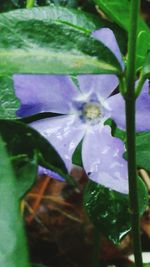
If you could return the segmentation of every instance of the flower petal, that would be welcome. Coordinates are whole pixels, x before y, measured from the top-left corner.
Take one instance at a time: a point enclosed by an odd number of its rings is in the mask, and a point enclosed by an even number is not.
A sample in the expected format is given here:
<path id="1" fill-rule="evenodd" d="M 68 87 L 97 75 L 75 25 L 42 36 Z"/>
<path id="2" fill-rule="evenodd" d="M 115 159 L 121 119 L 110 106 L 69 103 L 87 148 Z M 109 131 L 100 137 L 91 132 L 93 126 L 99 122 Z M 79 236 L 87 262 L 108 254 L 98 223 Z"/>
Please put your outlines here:
<path id="1" fill-rule="evenodd" d="M 69 171 L 71 170 L 72 166 L 72 155 L 81 139 L 82 139 L 85 132 L 85 126 L 74 115 L 66 115 L 62 116 L 59 116 L 51 118 L 48 118 L 36 121 L 31 123 L 30 126 L 32 127 L 42 134 L 53 146 L 60 155 L 61 157 L 64 161 Z"/>
<path id="2" fill-rule="evenodd" d="M 47 75 L 15 74 L 13 77 L 14 83 L 14 87 L 16 95 L 21 101 L 21 106 L 17 113 L 21 117 L 29 116 L 37 113 L 44 112 L 51 112 L 64 114 L 68 113 L 70 108 L 69 104 L 76 95 L 77 94 L 77 90 L 70 77 L 63 75 Z"/>
<path id="3" fill-rule="evenodd" d="M 111 119 L 113 119 L 116 123 L 118 127 L 124 130 L 126 129 L 125 112 L 125 102 L 121 94 L 119 93 L 117 94 L 116 94 L 110 97 L 106 100 L 106 104 L 107 106 L 110 110 L 110 115 Z"/>
<path id="4" fill-rule="evenodd" d="M 84 138 L 83 142 L 82 151 L 82 157 L 84 168 L 90 179 L 104 186 L 116 191 L 127 194 L 128 192 L 128 184 L 127 163 L 122 156 L 124 151 L 124 147 L 123 142 L 119 139 L 111 136 L 111 132 L 109 126 L 106 126 L 100 131 L 98 127 L 92 131 L 88 131 Z"/>
<path id="5" fill-rule="evenodd" d="M 136 131 L 150 131 L 150 119 L 149 121 L 150 115 L 150 96 L 148 93 L 149 84 L 148 86 L 148 79 L 144 84 L 142 91 L 136 102 Z M 123 98 L 120 93 L 112 96 L 106 100 L 107 104 L 108 108 L 109 107 L 111 115 L 111 118 L 116 122 L 118 127 L 124 130 L 126 129 L 125 116 L 125 103 Z"/>
<path id="6" fill-rule="evenodd" d="M 64 178 L 63 178 L 58 174 L 53 171 L 52 171 L 41 166 L 38 166 L 38 175 L 45 175 L 60 181 L 64 181 Z"/>
<path id="7" fill-rule="evenodd" d="M 95 94 L 99 97 L 105 99 L 115 90 L 119 83 L 118 79 L 116 75 L 105 74 L 99 75 L 95 74 L 97 75 L 80 75 L 77 77 L 79 82 L 80 89 L 85 95 L 90 96 Z"/>
<path id="8" fill-rule="evenodd" d="M 124 64 L 123 61 L 118 44 L 114 34 L 112 30 L 108 28 L 102 28 L 102 29 L 94 31 L 92 34 L 92 36 L 96 39 L 100 41 L 114 53 L 119 62 L 122 67 L 123 68 L 124 68 Z"/>

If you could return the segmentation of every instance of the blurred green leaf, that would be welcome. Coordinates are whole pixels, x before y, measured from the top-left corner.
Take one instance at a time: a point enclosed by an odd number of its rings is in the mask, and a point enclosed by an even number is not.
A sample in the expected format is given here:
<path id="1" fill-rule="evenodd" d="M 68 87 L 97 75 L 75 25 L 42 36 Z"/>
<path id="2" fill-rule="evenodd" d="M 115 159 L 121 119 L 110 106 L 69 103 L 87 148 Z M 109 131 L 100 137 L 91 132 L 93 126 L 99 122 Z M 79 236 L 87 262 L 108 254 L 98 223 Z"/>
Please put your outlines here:
<path id="1" fill-rule="evenodd" d="M 0 74 L 6 76 L 16 73 L 59 73 L 63 74 L 70 73 L 120 73 L 120 66 L 116 58 L 111 51 L 98 41 L 91 37 L 91 31 L 97 20 L 83 12 L 76 11 L 65 8 L 52 6 L 53 7 L 46 7 L 27 9 L 22 9 L 0 14 L 0 27 L 1 31 L 0 40 Z"/>
<path id="2" fill-rule="evenodd" d="M 12 168 L 10 162 L 9 157 L 6 151 L 5 144 L 0 137 L 0 204 L 1 202 L 0 209 L 0 227 L 1 231 L 0 238 L 0 266 L 11 267 L 29 267 L 27 251 L 26 243 L 24 233 L 22 222 L 19 209 L 19 203 L 16 190 L 16 182 Z"/>
<path id="3" fill-rule="evenodd" d="M 121 2 L 117 0 L 94 0 L 95 2 L 103 12 L 107 15 L 109 19 L 111 19 L 115 22 L 121 27 L 127 31 L 129 30 L 129 21 L 130 5 L 130 1 L 126 0 L 122 0 Z M 137 64 L 137 69 L 141 68 L 146 55 L 150 47 L 150 31 L 148 27 L 140 17 L 139 21 L 138 30 L 137 49 L 137 59 L 136 66 Z"/>
<path id="4" fill-rule="evenodd" d="M 50 4 L 49 5 L 53 3 L 53 4 L 58 6 L 73 7 L 77 7 L 79 0 L 52 0 L 49 2 L 45 0 L 42 1 L 38 0 L 37 1 L 38 5 L 42 4 L 40 5 L 44 5 L 48 4 L 46 5 Z"/>
<path id="5" fill-rule="evenodd" d="M 126 233 L 130 231 L 131 227 L 130 222 L 130 215 L 129 202 L 128 195 L 124 195 L 115 191 L 113 191 L 98 184 L 92 181 L 89 181 L 85 189 L 84 196 L 84 207 L 91 221 L 99 230 L 102 233 L 115 244 L 119 243 L 119 242 Z M 139 194 L 140 214 L 142 215 L 148 203 L 148 193 L 146 187 L 140 178 L 138 178 L 138 190 Z"/>
<path id="6" fill-rule="evenodd" d="M 19 4 L 19 0 L 10 0 L 11 2 L 17 6 Z"/>
<path id="7" fill-rule="evenodd" d="M 26 8 L 31 8 L 35 6 L 35 0 L 26 0 Z"/>
<path id="8" fill-rule="evenodd" d="M 143 67 L 142 71 L 142 75 L 146 78 L 144 79 L 149 78 L 150 78 L 150 51 L 149 51 L 146 56 Z"/>
<path id="9" fill-rule="evenodd" d="M 11 0 L 13 1 L 9 0 L 1 0 L 0 3 L 0 12 L 4 12 L 14 9 L 16 5 L 15 2 L 16 1 Z"/>

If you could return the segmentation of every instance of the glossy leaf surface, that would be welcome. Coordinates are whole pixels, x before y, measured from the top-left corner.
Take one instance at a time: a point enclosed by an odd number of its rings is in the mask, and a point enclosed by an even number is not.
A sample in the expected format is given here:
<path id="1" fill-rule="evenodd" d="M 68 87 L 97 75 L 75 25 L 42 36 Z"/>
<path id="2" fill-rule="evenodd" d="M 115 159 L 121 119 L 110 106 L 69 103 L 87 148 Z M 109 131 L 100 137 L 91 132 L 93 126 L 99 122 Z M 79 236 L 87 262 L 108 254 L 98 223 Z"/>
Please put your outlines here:
<path id="1" fill-rule="evenodd" d="M 112 0 L 106 1 L 108 0 L 94 0 L 101 10 L 110 18 L 120 26 L 127 31 L 128 31 L 129 27 L 129 21 L 130 5 L 130 1 L 126 0 L 122 0 L 121 2 L 117 0 Z M 137 48 L 137 59 L 136 66 L 137 64 L 137 69 L 141 68 L 146 55 L 148 50 L 150 46 L 150 31 L 148 27 L 140 17 L 139 19 L 138 31 Z"/>
<path id="2" fill-rule="evenodd" d="M 0 118 L 7 119 L 16 118 L 16 110 L 18 109 L 19 103 L 14 94 L 12 76 L 13 73 L 59 73 L 63 74 L 74 73 L 96 73 L 107 72 L 107 66 L 110 72 L 118 72 L 115 65 L 116 59 L 112 53 L 97 41 L 91 38 L 91 32 L 102 27 L 110 27 L 115 33 L 118 41 L 123 52 L 126 50 L 126 38 L 124 33 L 114 25 L 88 13 L 82 11 L 52 6 L 50 7 L 34 8 L 29 10 L 23 9 L 13 11 L 6 13 L 0 14 L 0 27 L 1 31 L 0 42 L 0 71 L 1 75 L 0 80 L 1 91 L 0 100 Z"/>
<path id="3" fill-rule="evenodd" d="M 0 26 L 1 30 L 0 43 L 0 64 L 1 74 L 6 75 L 14 73 L 77 73 L 120 73 L 120 66 L 117 60 L 111 51 L 98 41 L 91 37 L 91 32 L 95 20 L 88 15 L 73 11 L 68 11 L 68 8 L 46 7 L 27 9 L 22 9 L 0 14 Z"/>
<path id="4" fill-rule="evenodd" d="M 130 216 L 129 201 L 128 196 L 119 193 L 103 187 L 102 186 L 91 181 L 90 180 L 85 189 L 84 196 L 84 207 L 91 221 L 99 230 L 102 233 L 113 242 L 117 244 L 126 233 L 131 230 L 130 220 Z M 142 214 L 144 211 L 148 202 L 148 195 L 147 190 L 143 182 L 139 179 L 138 181 L 139 195 L 140 213 Z"/>

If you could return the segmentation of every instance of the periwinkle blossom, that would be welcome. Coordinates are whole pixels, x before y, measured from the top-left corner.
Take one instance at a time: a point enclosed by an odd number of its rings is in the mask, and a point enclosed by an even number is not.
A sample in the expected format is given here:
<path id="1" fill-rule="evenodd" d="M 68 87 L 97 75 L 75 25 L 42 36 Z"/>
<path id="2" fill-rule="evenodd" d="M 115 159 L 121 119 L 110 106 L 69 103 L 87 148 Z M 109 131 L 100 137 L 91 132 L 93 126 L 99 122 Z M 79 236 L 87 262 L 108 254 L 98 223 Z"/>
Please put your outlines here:
<path id="1" fill-rule="evenodd" d="M 21 100 L 21 106 L 17 113 L 19 117 L 25 117 L 44 112 L 49 112 L 58 113 L 58 116 L 38 120 L 31 123 L 29 125 L 38 131 L 53 145 L 64 161 L 69 171 L 71 171 L 72 165 L 72 156 L 76 148 L 82 139 L 82 158 L 83 166 L 90 179 L 104 186 L 122 193 L 128 193 L 128 184 L 127 163 L 122 156 L 124 152 L 124 145 L 121 140 L 112 136 L 110 127 L 104 124 L 108 118 L 114 119 L 118 126 L 125 130 L 125 121 L 124 100 L 120 94 L 111 95 L 114 90 L 118 85 L 118 78 L 114 75 L 107 74 L 105 75 L 77 75 L 77 84 L 74 83 L 70 76 L 62 75 L 43 75 L 17 74 L 13 76 L 16 95 Z M 143 131 L 150 128 L 149 119 L 145 125 L 144 121 L 147 117 L 150 101 L 148 97 L 148 85 L 147 81 L 144 85 L 142 93 L 137 101 L 137 130 Z M 119 48 L 113 33 L 110 29 L 104 28 L 94 32 L 93 36 L 105 44 L 115 54 L 123 69 L 123 64 Z M 49 171 L 39 166 L 40 173 L 48 173 Z M 60 178 L 57 174 L 55 178 Z"/>

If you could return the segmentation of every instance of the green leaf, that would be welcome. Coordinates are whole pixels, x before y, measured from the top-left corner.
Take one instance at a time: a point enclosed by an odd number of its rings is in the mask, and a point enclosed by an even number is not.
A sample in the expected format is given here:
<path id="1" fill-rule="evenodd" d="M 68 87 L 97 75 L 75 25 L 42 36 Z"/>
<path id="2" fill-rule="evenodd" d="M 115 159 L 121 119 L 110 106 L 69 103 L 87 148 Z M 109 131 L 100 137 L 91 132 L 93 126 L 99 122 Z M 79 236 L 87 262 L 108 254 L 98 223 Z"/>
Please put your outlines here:
<path id="1" fill-rule="evenodd" d="M 19 107 L 19 101 L 16 97 L 14 93 L 12 80 L 11 77 L 7 76 L 9 77 L 0 77 L 0 119 L 12 119 L 16 118 L 16 111 Z"/>
<path id="2" fill-rule="evenodd" d="M 144 132 L 146 133 L 138 134 L 136 137 L 136 157 L 137 165 L 139 168 L 143 168 L 149 172 L 150 172 L 150 132 Z"/>
<path id="3" fill-rule="evenodd" d="M 32 158 L 35 152 L 37 153 L 38 157 L 38 163 L 42 165 L 46 163 L 49 168 L 54 171 L 60 174 L 65 180 L 68 174 L 67 170 L 63 161 L 55 150 L 47 140 L 43 137 L 35 130 L 31 128 L 25 124 L 18 121 L 4 120 L 0 120 L 0 133 L 7 144 L 8 150 L 12 156 L 21 155 L 21 154 L 26 155 L 30 158 Z"/>
<path id="4" fill-rule="evenodd" d="M 137 166 L 139 169 L 142 168 L 149 172 L 150 172 L 150 132 L 144 132 L 136 135 L 136 160 Z M 124 158 L 127 159 L 127 152 L 124 153 Z"/>
<path id="5" fill-rule="evenodd" d="M 0 204 L 1 202 L 0 209 L 0 227 L 1 231 L 0 238 L 0 266 L 11 267 L 29 267 L 28 259 L 27 250 L 24 232 L 21 218 L 19 210 L 19 204 L 17 196 L 16 187 L 16 182 L 5 146 L 5 144 L 0 137 Z"/>
<path id="6" fill-rule="evenodd" d="M 107 119 L 109 120 L 106 120 L 104 124 L 107 125 L 109 125 L 111 128 L 111 132 L 112 136 L 116 137 L 120 139 L 124 142 L 126 141 L 126 132 L 118 128 L 117 127 L 116 123 L 111 119 Z"/>
<path id="7" fill-rule="evenodd" d="M 0 39 L 0 71 L 1 75 L 6 76 L 15 73 L 59 73 L 63 74 L 74 73 L 119 73 L 121 71 L 119 62 L 118 61 L 111 51 L 100 42 L 91 37 L 91 28 L 93 28 L 94 20 L 93 18 L 81 12 L 73 11 L 64 8 L 52 6 L 54 7 L 47 7 L 17 10 L 6 13 L 0 14 L 0 28 L 1 32 Z M 86 21 L 88 26 L 85 29 Z"/>
<path id="8" fill-rule="evenodd" d="M 129 30 L 129 21 L 130 5 L 130 1 L 126 0 L 122 0 L 121 2 L 117 0 L 94 0 L 95 2 L 104 13 L 121 27 L 127 31 Z M 137 61 L 136 66 L 137 64 L 137 69 L 141 68 L 147 52 L 150 46 L 150 32 L 148 27 L 140 17 L 139 20 L 138 30 L 137 49 Z"/>
<path id="9" fill-rule="evenodd" d="M 34 7 L 35 1 L 36 0 L 26 0 L 26 8 L 30 8 Z"/>
<path id="10" fill-rule="evenodd" d="M 82 139 L 76 148 L 72 156 L 72 160 L 73 164 L 83 167 L 82 157 L 81 152 L 82 148 L 82 144 L 83 140 Z"/>
<path id="11" fill-rule="evenodd" d="M 90 38 L 91 32 L 102 27 L 108 27 L 113 30 L 120 45 L 121 50 L 124 52 L 126 48 L 124 45 L 126 41 L 125 33 L 119 29 L 116 25 L 105 21 L 97 17 L 82 11 L 78 11 L 65 8 L 50 6 L 52 7 L 35 8 L 31 10 L 18 10 L 0 15 L 0 24 L 1 32 L 3 32 L 0 37 L 0 44 L 1 64 L 2 64 L 0 72 L 0 86 L 1 90 L 0 101 L 0 118 L 5 119 L 12 119 L 16 118 L 16 111 L 19 105 L 19 101 L 15 96 L 13 88 L 12 73 L 16 72 L 39 73 L 63 73 L 67 74 L 71 72 L 87 73 L 90 72 L 101 72 L 99 68 L 101 64 L 96 57 L 89 56 L 87 51 L 87 54 L 83 54 L 78 48 L 78 44 L 82 46 L 81 50 L 92 50 L 89 42 L 89 49 L 86 49 L 87 45 L 86 41 Z M 75 47 L 71 53 L 71 42 L 72 34 L 76 40 L 72 42 Z M 99 55 L 100 53 L 100 42 L 96 42 Z M 8 56 L 10 52 L 12 56 Z"/>
<path id="12" fill-rule="evenodd" d="M 148 78 L 150 78 L 150 52 L 148 52 L 146 57 L 145 60 L 142 71 L 142 75 L 143 75 L 145 79 Z"/>
<path id="13" fill-rule="evenodd" d="M 128 195 L 124 195 L 115 191 L 113 191 L 98 184 L 92 181 L 89 181 L 85 189 L 84 196 L 84 207 L 91 221 L 95 226 L 99 228 L 100 232 L 102 233 L 109 239 L 116 244 L 120 241 L 125 234 L 130 231 L 131 227 L 130 222 L 130 217 L 129 202 Z M 139 203 L 140 205 L 140 214 L 143 214 L 148 202 L 148 195 L 147 190 L 144 184 L 140 178 L 138 181 Z"/>

